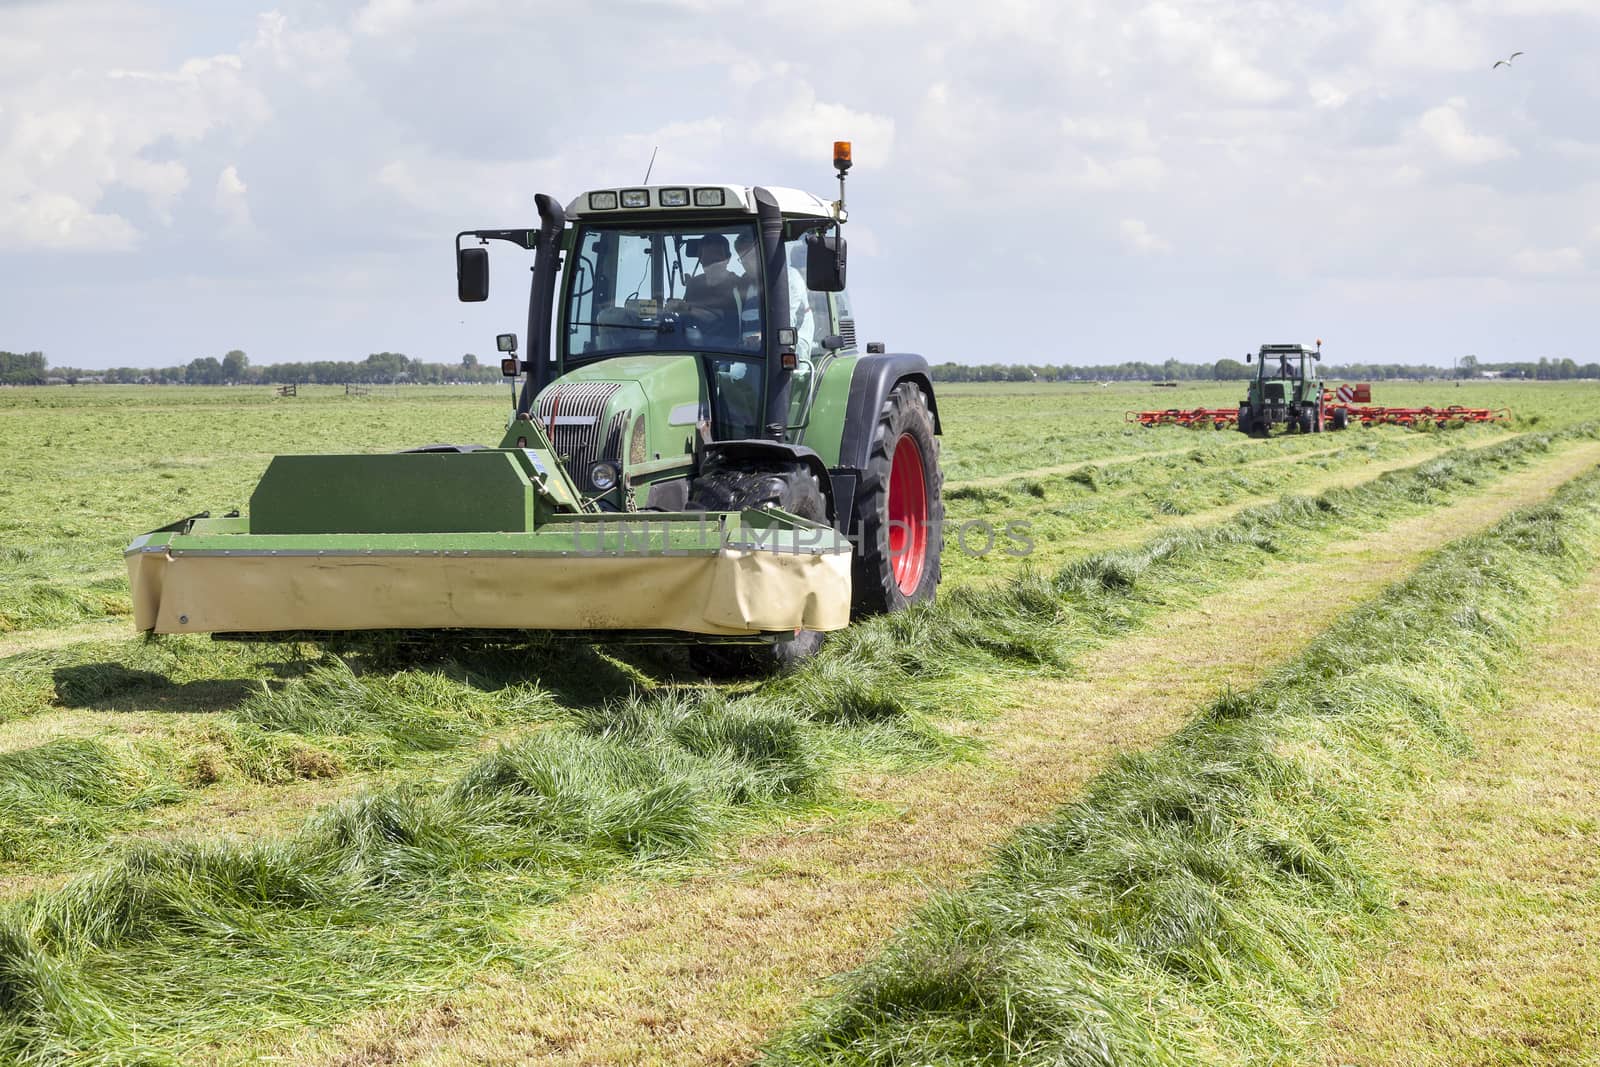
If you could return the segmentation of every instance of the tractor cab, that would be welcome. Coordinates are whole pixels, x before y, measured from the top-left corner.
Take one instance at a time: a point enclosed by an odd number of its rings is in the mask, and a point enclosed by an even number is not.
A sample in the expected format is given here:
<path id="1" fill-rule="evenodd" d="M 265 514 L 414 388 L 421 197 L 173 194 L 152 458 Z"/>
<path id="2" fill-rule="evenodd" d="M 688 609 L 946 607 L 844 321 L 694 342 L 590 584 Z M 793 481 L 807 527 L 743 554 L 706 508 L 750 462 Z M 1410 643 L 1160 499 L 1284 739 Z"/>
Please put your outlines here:
<path id="1" fill-rule="evenodd" d="M 650 185 L 589 190 L 562 206 L 547 195 L 535 197 L 541 225 L 534 231 L 469 230 L 457 236 L 458 296 L 470 302 L 488 297 L 488 242 L 507 240 L 536 252 L 528 320 L 529 352 L 519 359 L 512 334 L 502 369 L 520 385 L 513 420 L 536 419 L 544 426 L 580 489 L 604 508 L 682 507 L 709 445 L 743 441 L 747 453 L 762 446 L 776 458 L 783 448 L 806 448 L 826 457 L 837 452 L 831 411 L 819 416 L 815 401 L 824 379 L 835 367 L 849 377 L 858 353 L 845 282 L 843 179 L 851 161 L 841 142 L 839 199 L 833 202 L 796 189 L 725 184 Z M 831 439 L 816 440 L 817 421 Z M 504 446 L 522 435 L 512 426 Z"/>
<path id="2" fill-rule="evenodd" d="M 1240 406 L 1238 429 L 1253 436 L 1265 436 L 1275 424 L 1284 426 L 1291 432 L 1323 432 L 1322 382 L 1318 365 L 1321 357 L 1320 339 L 1314 348 L 1301 344 L 1264 344 L 1254 355 L 1247 353 L 1244 361 L 1255 364 L 1256 373 Z"/>
<path id="3" fill-rule="evenodd" d="M 553 360 L 570 371 L 620 357 L 689 357 L 696 361 L 705 396 L 694 422 L 708 422 L 713 439 L 797 440 L 818 374 L 835 355 L 855 349 L 846 296 L 827 279 L 807 285 L 808 241 L 834 223 L 833 206 L 811 194 L 789 189 L 756 189 L 734 186 L 656 186 L 587 192 L 568 205 L 569 231 Z M 763 247 L 758 195 L 774 201 L 780 222 L 772 250 Z M 769 406 L 788 393 L 782 419 L 767 419 Z M 777 367 L 769 367 L 768 338 L 780 342 Z"/>

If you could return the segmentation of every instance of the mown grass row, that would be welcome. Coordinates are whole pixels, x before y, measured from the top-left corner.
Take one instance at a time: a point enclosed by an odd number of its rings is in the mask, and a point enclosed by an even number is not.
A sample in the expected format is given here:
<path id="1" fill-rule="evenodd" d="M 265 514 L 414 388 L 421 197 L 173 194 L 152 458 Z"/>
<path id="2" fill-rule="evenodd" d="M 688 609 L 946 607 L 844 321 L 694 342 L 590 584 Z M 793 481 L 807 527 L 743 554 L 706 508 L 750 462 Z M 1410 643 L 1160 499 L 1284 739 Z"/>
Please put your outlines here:
<path id="1" fill-rule="evenodd" d="M 1388 432 L 1344 437 L 1302 437 L 1274 439 L 1265 450 L 1259 441 L 1229 439 L 1224 443 L 1203 441 L 1177 455 L 1168 453 L 1145 457 L 1086 462 L 1072 470 L 1024 475 L 945 487 L 946 505 L 990 507 L 1038 506 L 1040 502 L 1062 503 L 1091 497 L 1103 507 L 1115 498 L 1140 492 L 1159 493 L 1163 488 L 1202 489 L 1221 476 L 1262 471 L 1282 473 L 1291 463 L 1296 471 L 1312 465 L 1325 470 L 1348 462 L 1400 457 L 1443 441 L 1437 436 Z M 1476 443 L 1470 437 L 1455 443 L 1462 448 Z M 1193 475 L 1209 475 L 1202 483 L 1194 483 Z M 1208 496 L 1204 506 L 1218 506 Z M 1202 506 L 1198 499 L 1188 506 Z"/>
<path id="2" fill-rule="evenodd" d="M 1002 1064 L 1147 1064 L 1281 1062 L 1332 999 L 1352 949 L 1387 911 L 1379 825 L 1408 789 L 1448 768 L 1467 746 L 1461 712 L 1496 700 L 1496 681 L 1600 556 L 1600 472 L 1570 482 L 1547 504 L 1519 511 L 1485 533 L 1450 544 L 1412 576 L 1338 622 L 1305 652 L 1252 691 L 1224 695 L 1172 739 L 1149 753 L 1124 757 L 1060 815 L 1016 835 L 975 885 L 933 899 L 879 959 L 843 981 L 840 992 L 774 1044 L 764 1062 L 775 1065 Z"/>
<path id="3" fill-rule="evenodd" d="M 947 518 L 957 529 L 970 520 L 1026 521 L 1035 550 L 1033 563 L 1052 565 L 1083 553 L 1073 547 L 1087 535 L 1100 535 L 1110 531 L 1146 531 L 1180 517 L 1276 495 L 1320 476 L 1410 456 L 1438 440 L 1416 434 L 1382 434 L 1350 439 L 1345 447 L 1313 455 L 1290 451 L 1263 457 L 1241 448 L 1195 448 L 1185 454 L 1086 466 L 1065 473 L 1019 478 L 1008 482 L 952 488 L 946 491 Z M 1016 569 L 1016 563 L 991 552 L 981 558 L 968 556 L 953 539 L 946 547 L 945 570 L 950 580 L 993 579 Z"/>
<path id="4" fill-rule="evenodd" d="M 484 757 L 440 790 L 411 785 L 377 789 L 316 816 L 302 832 L 284 840 L 178 842 L 137 848 L 114 865 L 9 908 L 0 922 L 0 1055 L 18 1063 L 182 1061 L 196 1042 L 245 1026 L 258 1030 L 323 1018 L 468 974 L 513 952 L 500 923 L 516 907 L 559 896 L 619 865 L 680 857 L 768 804 L 818 800 L 826 794 L 826 772 L 812 736 L 793 719 L 727 700 L 675 698 L 625 703 L 572 729 L 542 732 Z"/>
<path id="5" fill-rule="evenodd" d="M 150 825 L 153 809 L 221 781 L 275 783 L 415 765 L 420 776 L 436 772 L 437 754 L 607 710 L 636 688 L 679 700 L 675 684 L 658 685 L 593 650 L 556 641 L 516 645 L 450 640 L 398 647 L 364 644 L 351 659 L 286 657 L 274 682 L 182 681 L 177 690 L 211 684 L 226 711 L 161 740 L 153 735 L 134 747 L 98 738 L 48 742 L 34 750 L 27 786 L 15 800 L 0 781 L 0 835 L 13 843 L 0 856 L 41 872 L 81 866 L 107 847 L 109 835 Z M 834 636 L 822 655 L 792 676 L 768 683 L 744 697 L 816 731 L 833 767 L 924 760 L 950 753 L 954 744 L 929 721 L 957 709 L 981 713 L 1007 698 L 1004 678 L 1042 670 L 1065 670 L 1081 651 L 1134 627 L 1155 612 L 1180 607 L 1259 570 L 1264 561 L 1338 533 L 1381 526 L 1397 516 L 1441 504 L 1549 451 L 1553 438 L 1539 434 L 1450 455 L 1352 487 L 1251 509 L 1225 524 L 1164 534 L 1139 548 L 1086 558 L 1049 577 L 1029 573 L 998 585 L 949 587 L 936 606 L 870 622 Z M 207 667 L 259 673 L 266 651 L 220 648 L 199 638 L 77 650 L 81 663 L 62 666 L 61 655 L 22 657 L 7 667 L 17 689 L 33 688 L 36 709 L 53 703 L 114 709 L 147 705 L 179 668 L 193 672 L 196 658 L 235 657 Z M 117 772 L 87 796 L 79 791 L 74 766 L 89 754 Z M 7 690 L 6 668 L 0 668 L 0 694 Z M 987 696 L 973 701 L 974 682 Z"/>
<path id="6" fill-rule="evenodd" d="M 251 842 L 223 839 L 138 844 L 97 870 L 8 905 L 0 916 L 0 1052 L 22 1063 L 178 1060 L 230 1030 L 301 1026 L 443 986 L 490 964 L 536 966 L 502 931 L 514 909 L 556 897 L 620 867 L 679 858 L 778 805 L 826 803 L 834 771 L 854 758 L 899 747 L 908 760 L 938 749 L 943 739 L 922 716 L 969 706 L 979 676 L 1067 665 L 1072 651 L 1257 567 L 1282 539 L 1336 530 L 1383 502 L 1418 509 L 1549 448 L 1547 439 L 1521 439 L 1381 478 L 1365 487 L 1259 509 L 1226 526 L 1166 536 L 1143 549 L 1090 560 L 1049 578 L 1030 576 L 997 590 L 956 589 L 936 605 L 849 630 L 805 670 L 745 693 L 679 688 L 571 709 L 563 720 L 498 748 L 447 781 L 385 785 L 328 808 L 292 837 Z M 279 726 L 400 734 L 415 728 L 417 709 L 387 698 L 394 675 L 293 678 L 262 695 L 256 712 Z"/>

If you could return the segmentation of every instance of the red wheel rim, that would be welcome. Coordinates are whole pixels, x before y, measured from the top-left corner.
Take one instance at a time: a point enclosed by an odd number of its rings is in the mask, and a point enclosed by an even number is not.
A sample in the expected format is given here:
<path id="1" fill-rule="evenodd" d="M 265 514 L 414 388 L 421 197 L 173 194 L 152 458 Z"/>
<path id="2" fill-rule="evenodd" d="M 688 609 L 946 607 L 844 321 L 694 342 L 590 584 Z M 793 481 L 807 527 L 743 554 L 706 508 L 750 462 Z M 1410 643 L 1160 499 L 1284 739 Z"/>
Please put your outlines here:
<path id="1" fill-rule="evenodd" d="M 927 549 L 927 497 L 922 455 L 914 437 L 902 433 L 896 444 L 891 463 L 888 499 L 889 545 L 892 574 L 901 592 L 907 596 L 914 595 L 921 583 Z"/>

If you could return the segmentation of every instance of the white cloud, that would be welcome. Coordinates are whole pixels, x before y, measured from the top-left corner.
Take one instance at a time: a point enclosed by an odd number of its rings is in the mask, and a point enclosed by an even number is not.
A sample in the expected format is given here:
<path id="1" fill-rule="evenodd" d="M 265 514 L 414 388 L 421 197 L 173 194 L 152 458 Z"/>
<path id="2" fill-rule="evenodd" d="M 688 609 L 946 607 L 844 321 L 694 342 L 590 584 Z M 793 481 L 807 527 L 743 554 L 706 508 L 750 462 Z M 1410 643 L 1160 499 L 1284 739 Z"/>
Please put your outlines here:
<path id="1" fill-rule="evenodd" d="M 1307 92 L 1315 106 L 1319 108 L 1333 110 L 1343 107 L 1350 100 L 1350 93 L 1345 89 L 1328 81 L 1318 80 L 1312 82 L 1307 88 Z"/>
<path id="2" fill-rule="evenodd" d="M 124 63 L 99 70 L 49 65 L 9 94 L 0 115 L 0 237 L 21 247 L 90 250 L 100 246 L 122 250 L 140 242 L 144 229 L 170 226 L 190 183 L 190 168 L 183 155 L 221 130 L 241 131 L 263 120 L 269 112 L 263 95 L 248 82 L 240 56 L 228 53 L 187 59 L 172 67 Z M 143 205 L 122 198 L 115 209 L 104 206 L 108 198 L 119 192 L 133 192 Z"/>
<path id="3" fill-rule="evenodd" d="M 1291 86 L 1286 80 L 1267 71 L 1249 55 L 1249 35 L 1242 19 L 1232 19 L 1225 4 L 1207 8 L 1196 5 L 1181 7 L 1162 2 L 1150 3 L 1137 14 L 1141 29 L 1151 38 L 1156 50 L 1171 62 L 1188 65 L 1194 72 L 1195 87 L 1244 104 L 1264 104 L 1278 101 L 1289 93 Z"/>
<path id="4" fill-rule="evenodd" d="M 353 16 L 351 23 L 356 32 L 372 36 L 385 36 L 408 33 L 477 15 L 495 15 L 496 9 L 505 7 L 483 0 L 369 0 Z M 509 5 L 514 9 L 525 5 Z"/>
<path id="5" fill-rule="evenodd" d="M 0 289 L 0 321 L 37 334 L 60 363 L 92 359 L 94 346 L 61 303 L 87 269 L 96 272 L 96 300 L 131 323 L 151 302 L 136 286 L 186 275 L 198 251 L 223 253 L 231 236 L 253 234 L 248 256 L 209 255 L 206 306 L 179 325 L 147 321 L 150 349 L 164 354 L 178 329 L 226 333 L 224 351 L 247 321 L 294 357 L 376 344 L 460 353 L 482 320 L 455 308 L 437 284 L 440 238 L 466 226 L 527 224 L 535 190 L 567 198 L 584 189 L 640 179 L 656 147 L 655 181 L 775 182 L 833 195 L 828 143 L 851 138 L 859 160 L 851 190 L 862 316 L 940 358 L 959 358 L 1001 342 L 1036 349 L 1028 324 L 928 315 L 929 296 L 948 287 L 950 227 L 980 211 L 984 220 L 962 244 L 962 267 L 979 277 L 1013 276 L 1020 300 L 1084 294 L 1058 359 L 1134 335 L 1153 344 L 1168 327 L 1131 303 L 1158 269 L 1195 329 L 1231 333 L 1239 323 L 1347 291 L 1367 294 L 1349 313 L 1385 340 L 1424 313 L 1404 293 L 1449 309 L 1451 287 L 1504 294 L 1503 305 L 1536 310 L 1582 284 L 1555 284 L 1600 260 L 1592 114 L 1600 107 L 1600 79 L 1580 59 L 1600 48 L 1594 0 L 1354 0 L 1334 10 L 1316 0 L 1089 0 L 1066 4 L 1016 0 L 820 0 L 821 8 L 735 0 L 662 0 L 558 9 L 538 0 L 364 0 L 346 5 L 214 3 L 203 20 L 183 17 L 177 0 L 80 0 L 57 4 L 0 2 L 0 257 L 33 295 Z M 1514 47 L 1539 60 L 1512 80 L 1489 75 L 1487 62 Z M 43 249 L 73 249 L 55 275 L 15 257 Z M 304 264 L 311 247 L 343 287 L 307 285 Z M 770 40 L 799 41 L 821 23 L 831 39 L 771 58 Z M 1473 321 L 1468 308 L 1441 330 L 1492 332 L 1512 315 Z M 1553 332 L 1588 311 L 1521 316 Z M 250 319 L 266 298 L 305 314 Z M 138 277 L 108 254 L 138 246 Z M 514 322 L 515 285 L 496 285 Z"/>
<path id="6" fill-rule="evenodd" d="M 1078 165 L 1063 174 L 1064 181 L 1081 189 L 1109 191 L 1136 189 L 1154 189 L 1161 184 L 1167 173 L 1166 165 L 1158 156 L 1150 155 L 1103 160 L 1084 155 L 1079 158 Z"/>
<path id="7" fill-rule="evenodd" d="M 17 247 L 75 250 L 125 251 L 137 244 L 138 234 L 128 221 L 115 214 L 95 212 L 90 206 L 68 195 L 35 191 L 0 205 L 0 236 Z"/>
<path id="8" fill-rule="evenodd" d="M 1419 118 L 1417 125 L 1424 138 L 1448 161 L 1464 164 L 1477 164 L 1516 157 L 1519 153 L 1503 140 L 1494 136 L 1476 133 L 1468 127 L 1465 117 L 1466 102 L 1459 98 L 1455 98 L 1443 105 L 1430 109 Z"/>
<path id="9" fill-rule="evenodd" d="M 1470 27 L 1462 16 L 1460 5 L 1439 0 L 1360 0 L 1349 13 L 1366 31 L 1368 53 L 1375 65 L 1385 69 L 1417 72 L 1434 71 L 1468 71 L 1482 68 L 1492 51 L 1482 30 L 1483 20 L 1478 17 Z"/>
<path id="10" fill-rule="evenodd" d="M 1062 136 L 1073 140 L 1095 144 L 1108 144 L 1127 149 L 1147 152 L 1157 148 L 1148 121 L 1144 116 L 1130 115 L 1093 115 L 1067 114 L 1060 119 L 1059 126 Z"/>
<path id="11" fill-rule="evenodd" d="M 1536 275 L 1554 275 L 1576 273 L 1584 268 L 1584 256 L 1576 246 L 1549 249 L 1525 249 L 1514 254 L 1510 260 L 1514 269 L 1523 274 Z"/>
<path id="12" fill-rule="evenodd" d="M 748 86 L 754 101 L 780 103 L 776 110 L 758 106 L 750 134 L 753 140 L 791 158 L 817 161 L 834 140 L 860 141 L 865 150 L 859 160 L 866 170 L 886 167 L 891 161 L 895 135 L 895 123 L 890 117 L 852 108 L 843 104 L 820 101 L 814 88 L 794 72 L 779 67 L 772 77 Z"/>
<path id="13" fill-rule="evenodd" d="M 241 177 L 236 166 L 229 163 L 218 175 L 214 193 L 214 206 L 224 222 L 225 231 L 234 236 L 244 236 L 252 234 L 255 229 L 247 194 L 248 187 Z"/>
<path id="14" fill-rule="evenodd" d="M 1137 254 L 1164 254 L 1172 251 L 1171 245 L 1165 240 L 1154 234 L 1142 219 L 1123 219 L 1119 225 L 1119 234 L 1124 245 Z"/>

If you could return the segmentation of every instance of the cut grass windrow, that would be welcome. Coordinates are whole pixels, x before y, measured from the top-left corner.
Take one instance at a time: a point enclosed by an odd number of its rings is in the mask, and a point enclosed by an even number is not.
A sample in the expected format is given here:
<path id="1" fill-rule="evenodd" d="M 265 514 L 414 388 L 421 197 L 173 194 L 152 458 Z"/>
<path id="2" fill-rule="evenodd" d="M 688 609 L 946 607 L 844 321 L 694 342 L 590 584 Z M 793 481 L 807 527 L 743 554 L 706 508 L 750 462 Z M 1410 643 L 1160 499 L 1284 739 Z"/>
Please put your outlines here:
<path id="1" fill-rule="evenodd" d="M 444 969 L 464 974 L 510 951 L 497 922 L 513 906 L 551 898 L 617 864 L 678 856 L 760 804 L 820 796 L 825 782 L 812 739 L 791 720 L 718 700 L 628 702 L 583 729 L 543 733 L 493 752 L 438 792 L 407 785 L 375 791 L 320 814 L 296 837 L 267 842 L 201 841 L 138 848 L 113 866 L 11 908 L 0 923 L 0 1057 L 23 1063 L 181 1060 L 188 1042 L 245 1025 L 260 1029 L 335 1013 L 415 988 L 419 975 L 436 982 Z"/>
<path id="2" fill-rule="evenodd" d="M 1495 701 L 1498 678 L 1600 556 L 1600 473 L 1589 472 L 1563 488 L 1550 502 L 1512 514 L 1487 532 L 1452 543 L 1410 577 L 1337 622 L 1304 653 L 1251 692 L 1226 694 L 1166 743 L 1149 753 L 1124 757 L 1054 819 L 1016 834 L 974 885 L 935 897 L 878 960 L 843 980 L 839 992 L 770 1046 L 771 1064 L 908 1064 L 1273 1062 L 1300 1049 L 1306 1027 L 1330 1005 L 1354 944 L 1383 921 L 1386 908 L 1382 822 L 1400 799 L 1460 756 L 1468 744 L 1459 724 L 1463 711 Z"/>
<path id="3" fill-rule="evenodd" d="M 292 837 L 249 843 L 228 839 L 140 844 L 99 870 L 11 904 L 0 918 L 0 1051 L 23 1063 L 177 1058 L 226 1032 L 302 1026 L 446 986 L 495 961 L 531 963 L 502 929 L 512 909 L 553 899 L 620 866 L 681 856 L 776 804 L 813 803 L 828 797 L 831 773 L 854 759 L 920 759 L 947 743 L 921 717 L 970 706 L 974 682 L 983 675 L 1067 665 L 1071 651 L 1127 628 L 1160 606 L 1186 601 L 1258 566 L 1285 541 L 1427 506 L 1549 450 L 1549 438 L 1532 437 L 1444 458 L 1354 489 L 1254 510 L 1224 527 L 1169 534 L 1141 550 L 1087 560 L 1048 579 L 1032 575 L 995 590 L 955 589 L 936 606 L 874 621 L 849 631 L 803 671 L 745 693 L 669 689 L 619 702 L 592 702 L 480 759 L 447 783 L 412 782 L 378 788 L 327 809 Z M 273 726 L 399 736 L 416 721 L 402 690 L 367 691 L 364 677 L 311 675 L 254 698 L 252 715 Z"/>

